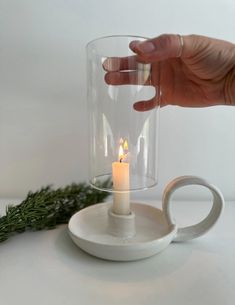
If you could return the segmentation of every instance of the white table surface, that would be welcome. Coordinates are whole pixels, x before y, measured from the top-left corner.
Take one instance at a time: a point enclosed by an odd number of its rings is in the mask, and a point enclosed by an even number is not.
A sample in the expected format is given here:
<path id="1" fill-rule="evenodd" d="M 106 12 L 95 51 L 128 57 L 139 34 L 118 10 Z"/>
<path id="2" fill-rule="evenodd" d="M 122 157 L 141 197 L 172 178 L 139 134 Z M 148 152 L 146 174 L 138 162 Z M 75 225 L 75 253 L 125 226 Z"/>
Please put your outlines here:
<path id="1" fill-rule="evenodd" d="M 16 235 L 0 245 L 0 305 L 7 305 L 86 305 L 90 304 L 101 305 L 139 305 L 165 305 L 169 304 L 206 305 L 235 305 L 235 202 L 226 202 L 226 207 L 219 221 L 212 230 L 202 237 L 186 243 L 173 243 L 164 251 L 150 258 L 134 262 L 111 262 L 95 258 L 85 253 L 74 244 L 68 235 L 66 224 L 52 231 L 29 232 Z M 210 204 L 206 202 L 175 202 L 174 207 L 176 218 L 180 224 L 190 224 L 206 215 Z M 5 203 L 9 201 L 0 201 L 0 208 L 3 212 Z M 160 207 L 160 202 L 156 202 L 156 206 Z"/>

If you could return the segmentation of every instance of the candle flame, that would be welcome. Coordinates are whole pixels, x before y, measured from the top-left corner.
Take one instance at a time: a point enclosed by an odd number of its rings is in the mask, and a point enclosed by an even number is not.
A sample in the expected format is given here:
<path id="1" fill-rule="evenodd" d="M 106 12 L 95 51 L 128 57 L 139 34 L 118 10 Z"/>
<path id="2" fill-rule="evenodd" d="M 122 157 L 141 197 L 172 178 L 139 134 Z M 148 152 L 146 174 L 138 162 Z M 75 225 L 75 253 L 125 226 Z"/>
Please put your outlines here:
<path id="1" fill-rule="evenodd" d="M 127 152 L 128 148 L 128 144 L 127 140 L 125 140 L 123 146 L 124 150 L 126 150 Z"/>
<path id="2" fill-rule="evenodd" d="M 119 150 L 119 161 L 122 162 L 124 157 L 124 154 L 123 147 L 124 146 L 120 145 Z"/>
<path id="3" fill-rule="evenodd" d="M 128 144 L 127 140 L 124 141 L 121 137 L 120 141 L 119 152 L 118 158 L 121 163 L 127 156 L 128 152 L 127 153 L 128 149 Z"/>

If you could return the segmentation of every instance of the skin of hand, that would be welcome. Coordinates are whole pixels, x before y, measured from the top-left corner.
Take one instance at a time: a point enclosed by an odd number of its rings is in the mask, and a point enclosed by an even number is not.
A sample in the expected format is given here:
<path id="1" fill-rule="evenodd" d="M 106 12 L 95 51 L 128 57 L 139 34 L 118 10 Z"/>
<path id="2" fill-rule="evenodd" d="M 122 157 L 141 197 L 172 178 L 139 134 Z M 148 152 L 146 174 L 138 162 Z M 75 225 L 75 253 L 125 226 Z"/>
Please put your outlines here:
<path id="1" fill-rule="evenodd" d="M 218 105 L 235 105 L 235 44 L 226 41 L 195 35 L 182 36 L 183 44 L 181 43 L 179 35 L 169 34 L 165 34 L 155 38 L 142 41 L 132 41 L 129 47 L 136 55 L 123 58 L 108 58 L 102 65 L 107 72 L 105 78 L 106 83 L 111 85 L 138 84 L 138 63 L 151 64 L 151 72 L 149 78 L 144 85 L 150 85 L 155 87 L 159 87 L 159 70 L 160 72 L 160 81 L 161 95 L 160 106 L 175 105 L 186 107 L 204 107 Z M 138 111 L 145 111 L 154 108 L 159 102 L 156 95 L 154 98 L 148 101 L 140 101 L 135 103 L 134 108 Z"/>

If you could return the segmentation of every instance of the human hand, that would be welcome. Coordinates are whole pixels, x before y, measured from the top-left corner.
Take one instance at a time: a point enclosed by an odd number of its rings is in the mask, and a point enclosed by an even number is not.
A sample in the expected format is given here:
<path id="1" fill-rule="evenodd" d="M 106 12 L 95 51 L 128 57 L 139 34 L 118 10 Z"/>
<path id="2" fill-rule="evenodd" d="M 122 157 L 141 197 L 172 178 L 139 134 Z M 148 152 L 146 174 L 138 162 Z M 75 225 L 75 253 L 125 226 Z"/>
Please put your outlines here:
<path id="1" fill-rule="evenodd" d="M 217 105 L 235 105 L 235 45 L 226 41 L 195 35 L 183 36 L 166 34 L 155 38 L 144 41 L 132 41 L 129 46 L 136 55 L 123 58 L 110 58 L 105 61 L 103 65 L 106 71 L 105 80 L 107 84 L 113 85 L 136 84 L 138 80 L 137 73 L 137 69 L 138 63 L 151 64 L 151 71 L 149 79 L 144 84 L 159 87 L 159 70 L 160 68 L 161 106 L 170 105 L 177 105 L 185 107 L 203 107 Z M 145 111 L 154 108 L 159 102 L 156 95 L 152 100 L 136 102 L 133 107 L 139 111 Z"/>

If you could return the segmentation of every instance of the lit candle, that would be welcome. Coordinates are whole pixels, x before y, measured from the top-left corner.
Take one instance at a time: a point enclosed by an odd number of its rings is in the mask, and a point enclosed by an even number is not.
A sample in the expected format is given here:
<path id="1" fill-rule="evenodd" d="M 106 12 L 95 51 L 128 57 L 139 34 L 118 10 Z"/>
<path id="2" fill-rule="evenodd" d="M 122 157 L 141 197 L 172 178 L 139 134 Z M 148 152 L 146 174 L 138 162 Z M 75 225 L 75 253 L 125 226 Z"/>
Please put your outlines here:
<path id="1" fill-rule="evenodd" d="M 126 140 L 125 140 L 123 144 L 123 140 L 121 138 L 120 143 L 118 161 L 119 162 L 113 162 L 112 165 L 112 171 L 113 185 L 114 191 L 128 191 L 123 193 L 123 192 L 117 193 L 119 192 L 114 192 L 113 203 L 113 207 L 112 209 L 113 213 L 121 215 L 128 215 L 130 214 L 130 210 L 129 189 L 129 163 L 125 162 L 126 156 L 127 158 L 128 148 L 128 144 Z"/>

